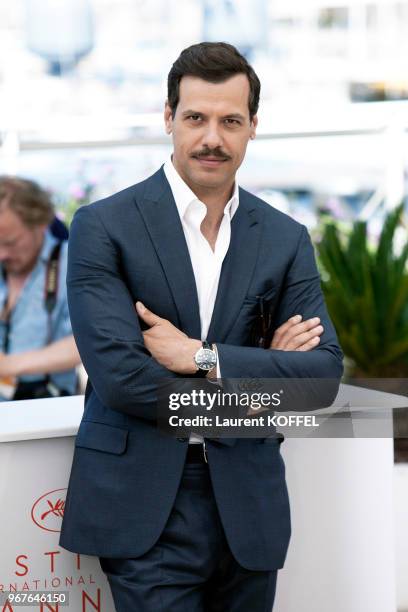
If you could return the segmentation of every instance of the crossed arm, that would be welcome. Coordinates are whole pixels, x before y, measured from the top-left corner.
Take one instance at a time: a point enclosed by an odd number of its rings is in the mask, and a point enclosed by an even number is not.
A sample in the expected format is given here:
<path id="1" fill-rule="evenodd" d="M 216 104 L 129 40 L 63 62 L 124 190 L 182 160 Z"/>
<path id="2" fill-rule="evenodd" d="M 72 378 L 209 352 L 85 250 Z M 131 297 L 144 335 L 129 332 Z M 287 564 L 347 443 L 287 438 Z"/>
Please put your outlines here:
<path id="1" fill-rule="evenodd" d="M 138 418 L 156 420 L 157 400 L 157 385 L 161 378 L 175 377 L 195 371 L 193 356 L 201 344 L 200 340 L 189 338 L 169 322 L 151 313 L 136 308 L 123 276 L 121 256 L 118 248 L 104 224 L 99 209 L 92 205 L 77 210 L 70 231 L 67 285 L 71 322 L 78 349 L 96 395 L 105 406 Z M 279 309 L 280 325 L 274 336 L 270 350 L 216 343 L 222 372 L 224 378 L 255 377 L 259 378 L 296 377 L 340 377 L 342 372 L 341 355 L 333 329 L 326 313 L 310 241 L 304 231 L 298 253 L 286 276 L 284 300 Z M 319 317 L 325 329 L 324 342 L 318 341 L 323 331 L 316 322 L 307 322 L 315 316 Z M 142 333 L 138 315 L 149 324 L 150 329 Z M 305 322 L 293 321 L 294 313 L 302 313 Z M 301 336 L 314 330 L 311 335 Z"/>
<path id="2" fill-rule="evenodd" d="M 141 302 L 136 302 L 137 313 L 149 327 L 148 331 L 143 332 L 144 344 L 151 354 L 162 366 L 175 373 L 182 375 L 193 374 L 197 369 L 193 358 L 195 353 L 201 346 L 201 341 L 190 338 L 166 319 L 161 318 L 146 308 Z M 274 350 L 295 351 L 310 351 L 320 343 L 320 336 L 324 330 L 318 317 L 303 321 L 301 315 L 295 315 L 278 328 L 275 331 L 269 348 Z"/>

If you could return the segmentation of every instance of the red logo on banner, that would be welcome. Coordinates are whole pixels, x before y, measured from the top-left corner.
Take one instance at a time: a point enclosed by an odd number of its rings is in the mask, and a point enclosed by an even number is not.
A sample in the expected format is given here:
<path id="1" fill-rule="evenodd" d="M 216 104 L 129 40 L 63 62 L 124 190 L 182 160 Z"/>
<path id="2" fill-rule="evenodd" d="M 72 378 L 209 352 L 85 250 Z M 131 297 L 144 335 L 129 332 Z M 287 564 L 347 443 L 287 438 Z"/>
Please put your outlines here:
<path id="1" fill-rule="evenodd" d="M 36 525 L 42 529 L 52 532 L 60 532 L 62 519 L 64 514 L 65 503 L 65 499 L 67 488 L 62 489 L 56 489 L 45 494 L 36 500 L 31 509 L 31 518 Z"/>

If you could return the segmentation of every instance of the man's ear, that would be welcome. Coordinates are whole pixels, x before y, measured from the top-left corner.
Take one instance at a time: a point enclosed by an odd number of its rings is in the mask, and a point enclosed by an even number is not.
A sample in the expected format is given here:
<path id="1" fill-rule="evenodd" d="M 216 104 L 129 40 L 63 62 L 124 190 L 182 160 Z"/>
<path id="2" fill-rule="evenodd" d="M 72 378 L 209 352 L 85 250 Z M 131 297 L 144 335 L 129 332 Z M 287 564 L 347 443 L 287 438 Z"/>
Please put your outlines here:
<path id="1" fill-rule="evenodd" d="M 252 140 L 255 139 L 256 134 L 256 130 L 258 123 L 258 119 L 257 115 L 254 115 L 251 120 L 250 131 L 250 137 Z"/>
<path id="2" fill-rule="evenodd" d="M 165 103 L 164 115 L 165 129 L 167 134 L 171 134 L 172 132 L 172 125 L 173 121 L 172 114 L 172 110 L 168 103 L 167 99 Z"/>

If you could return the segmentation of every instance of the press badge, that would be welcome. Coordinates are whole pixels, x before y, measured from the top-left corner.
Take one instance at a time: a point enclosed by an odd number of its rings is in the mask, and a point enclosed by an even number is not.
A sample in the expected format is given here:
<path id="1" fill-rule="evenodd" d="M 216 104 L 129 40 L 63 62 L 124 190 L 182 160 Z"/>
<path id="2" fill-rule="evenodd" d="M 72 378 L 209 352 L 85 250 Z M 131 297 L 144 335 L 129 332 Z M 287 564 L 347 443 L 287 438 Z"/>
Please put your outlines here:
<path id="1" fill-rule="evenodd" d="M 0 379 L 0 398 L 4 400 L 12 400 L 14 396 L 17 386 L 17 379 L 10 377 L 4 377 Z"/>

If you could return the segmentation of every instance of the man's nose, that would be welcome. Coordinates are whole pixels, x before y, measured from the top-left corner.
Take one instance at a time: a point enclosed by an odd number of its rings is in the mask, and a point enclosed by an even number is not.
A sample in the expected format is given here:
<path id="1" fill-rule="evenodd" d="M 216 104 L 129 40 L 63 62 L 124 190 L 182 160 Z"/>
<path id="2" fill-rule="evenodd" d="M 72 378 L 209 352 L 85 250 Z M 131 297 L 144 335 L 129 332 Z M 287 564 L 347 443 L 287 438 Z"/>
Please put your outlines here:
<path id="1" fill-rule="evenodd" d="M 203 137 L 203 146 L 204 146 L 210 149 L 214 149 L 222 146 L 223 142 L 222 138 L 221 129 L 217 122 L 208 122 L 206 130 Z"/>

